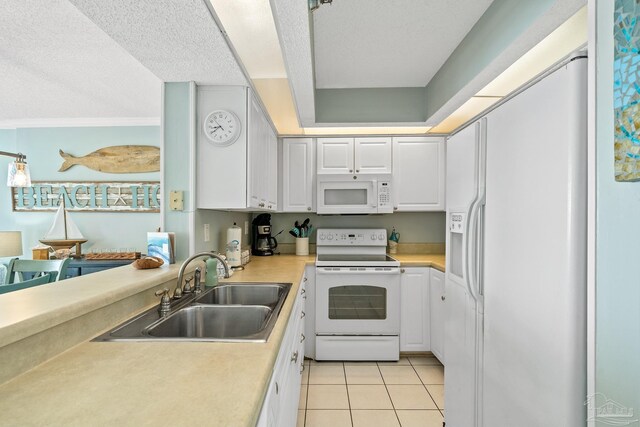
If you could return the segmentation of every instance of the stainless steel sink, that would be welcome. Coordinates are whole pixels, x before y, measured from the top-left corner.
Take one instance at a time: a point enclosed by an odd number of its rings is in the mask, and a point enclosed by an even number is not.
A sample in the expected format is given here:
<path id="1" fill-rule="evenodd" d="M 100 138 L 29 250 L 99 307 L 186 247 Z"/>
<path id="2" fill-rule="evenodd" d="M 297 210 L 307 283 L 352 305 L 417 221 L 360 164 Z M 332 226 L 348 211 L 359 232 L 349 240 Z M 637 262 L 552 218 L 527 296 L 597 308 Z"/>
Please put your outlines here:
<path id="1" fill-rule="evenodd" d="M 200 294 L 191 294 L 171 302 L 171 313 L 164 317 L 159 314 L 158 307 L 154 307 L 130 319 L 107 332 L 93 339 L 95 341 L 199 341 L 246 342 L 266 342 L 276 322 L 281 309 L 291 287 L 290 283 L 233 283 L 219 285 Z"/>
<path id="2" fill-rule="evenodd" d="M 261 306 L 219 305 L 215 306 L 207 305 L 185 307 L 144 331 L 152 337 L 165 338 L 233 339 L 246 339 L 266 340 L 262 333 L 265 329 L 272 312 L 269 307 Z"/>
<path id="3" fill-rule="evenodd" d="M 276 306 L 282 295 L 288 292 L 289 286 L 285 284 L 266 284 L 244 283 L 238 283 L 236 284 L 223 284 L 216 287 L 211 291 L 203 294 L 194 301 L 199 304 L 256 305 Z"/>

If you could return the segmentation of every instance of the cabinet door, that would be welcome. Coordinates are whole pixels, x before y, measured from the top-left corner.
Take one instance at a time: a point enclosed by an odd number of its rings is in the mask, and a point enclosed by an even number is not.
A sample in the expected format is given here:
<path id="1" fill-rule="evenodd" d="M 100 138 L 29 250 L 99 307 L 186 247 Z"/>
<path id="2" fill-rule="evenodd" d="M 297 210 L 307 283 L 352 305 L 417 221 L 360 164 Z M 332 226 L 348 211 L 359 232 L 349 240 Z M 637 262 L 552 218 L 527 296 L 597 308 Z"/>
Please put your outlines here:
<path id="1" fill-rule="evenodd" d="M 430 277 L 430 313 L 431 331 L 430 335 L 431 339 L 431 350 L 436 357 L 445 365 L 444 331 L 445 333 L 445 318 L 446 314 L 445 305 L 445 287 L 444 274 L 438 270 L 431 268 Z"/>
<path id="2" fill-rule="evenodd" d="M 395 137 L 393 141 L 393 183 L 394 211 L 445 211 L 445 150 L 444 139 L 440 137 Z"/>
<path id="3" fill-rule="evenodd" d="M 319 138 L 317 141 L 317 174 L 345 174 L 354 173 L 354 138 Z"/>
<path id="4" fill-rule="evenodd" d="M 363 137 L 361 138 L 355 138 L 354 143 L 355 150 L 354 157 L 355 173 L 364 174 L 390 174 L 392 171 L 392 141 L 390 137 Z"/>
<path id="5" fill-rule="evenodd" d="M 268 171 L 265 177 L 264 177 L 267 184 L 267 209 L 273 211 L 277 210 L 277 193 L 278 183 L 277 179 L 278 173 L 278 168 L 277 137 L 275 133 L 268 122 L 265 117 L 265 121 L 267 126 L 268 164 Z"/>
<path id="6" fill-rule="evenodd" d="M 265 171 L 265 140 L 264 142 L 265 130 L 263 116 L 262 112 L 254 97 L 249 95 L 248 110 L 248 156 L 247 161 L 248 165 L 247 172 L 247 181 L 248 185 L 247 192 L 247 205 L 252 208 L 261 208 L 260 204 L 264 204 L 264 193 L 263 186 Z M 219 184 L 225 185 L 223 182 Z"/>
<path id="7" fill-rule="evenodd" d="M 430 279 L 430 268 L 402 268 L 401 273 L 401 317 L 400 340 L 400 351 L 430 351 L 429 283 Z"/>
<path id="8" fill-rule="evenodd" d="M 305 314 L 305 342 L 304 340 L 305 346 L 304 352 L 307 357 L 314 359 L 315 357 L 315 266 L 312 265 L 305 268 L 305 293 L 303 297 L 305 303 L 304 308 Z"/>
<path id="9" fill-rule="evenodd" d="M 283 149 L 282 156 L 282 192 L 283 190 L 282 200 L 283 204 L 282 209 L 285 212 L 305 212 L 314 210 L 313 202 L 314 184 L 314 155 L 315 147 L 312 138 L 284 138 L 282 144 Z"/>

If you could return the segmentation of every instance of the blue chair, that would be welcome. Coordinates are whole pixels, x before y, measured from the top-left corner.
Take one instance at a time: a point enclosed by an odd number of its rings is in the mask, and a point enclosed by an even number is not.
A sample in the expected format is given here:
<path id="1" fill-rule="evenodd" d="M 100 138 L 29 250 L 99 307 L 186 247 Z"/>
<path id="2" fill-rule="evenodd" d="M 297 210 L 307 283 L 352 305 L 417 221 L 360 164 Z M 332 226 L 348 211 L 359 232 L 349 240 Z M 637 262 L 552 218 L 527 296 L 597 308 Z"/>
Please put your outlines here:
<path id="1" fill-rule="evenodd" d="M 39 277 L 32 279 L 16 283 L 15 284 L 3 285 L 0 286 L 0 294 L 2 294 L 24 289 L 41 285 L 48 284 L 55 280 L 51 278 L 54 277 L 58 274 L 54 272 L 55 273 L 47 273 Z"/>
<path id="2" fill-rule="evenodd" d="M 50 282 L 58 281 L 66 279 L 67 275 L 66 271 L 71 259 L 59 260 L 28 260 L 12 259 L 7 268 L 7 276 L 5 280 L 5 284 L 11 284 L 28 280 L 38 277 L 47 273 L 55 273 L 50 276 Z"/>

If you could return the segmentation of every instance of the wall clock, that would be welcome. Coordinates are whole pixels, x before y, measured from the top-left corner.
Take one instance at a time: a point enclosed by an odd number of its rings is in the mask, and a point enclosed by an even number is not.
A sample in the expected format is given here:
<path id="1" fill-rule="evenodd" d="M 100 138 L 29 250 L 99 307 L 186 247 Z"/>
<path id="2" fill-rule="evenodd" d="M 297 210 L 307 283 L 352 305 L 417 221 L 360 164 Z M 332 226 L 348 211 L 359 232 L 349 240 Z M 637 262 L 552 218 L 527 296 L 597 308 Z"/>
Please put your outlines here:
<path id="1" fill-rule="evenodd" d="M 227 146 L 233 144 L 238 138 L 241 131 L 241 123 L 237 116 L 232 112 L 224 110 L 215 110 L 208 114 L 204 121 L 203 130 L 208 140 L 218 146 Z"/>

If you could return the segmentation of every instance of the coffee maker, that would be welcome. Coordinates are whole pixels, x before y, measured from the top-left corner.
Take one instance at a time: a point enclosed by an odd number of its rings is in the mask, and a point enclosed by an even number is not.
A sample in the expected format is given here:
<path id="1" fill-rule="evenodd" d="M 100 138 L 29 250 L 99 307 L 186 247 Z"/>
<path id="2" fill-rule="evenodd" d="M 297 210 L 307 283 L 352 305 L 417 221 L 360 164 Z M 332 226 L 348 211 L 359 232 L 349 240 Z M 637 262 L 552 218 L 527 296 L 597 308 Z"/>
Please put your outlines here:
<path id="1" fill-rule="evenodd" d="M 252 223 L 252 255 L 259 256 L 270 256 L 274 254 L 274 250 L 277 246 L 277 240 L 271 234 L 271 223 L 270 225 L 271 214 L 264 213 L 257 216 Z"/>

